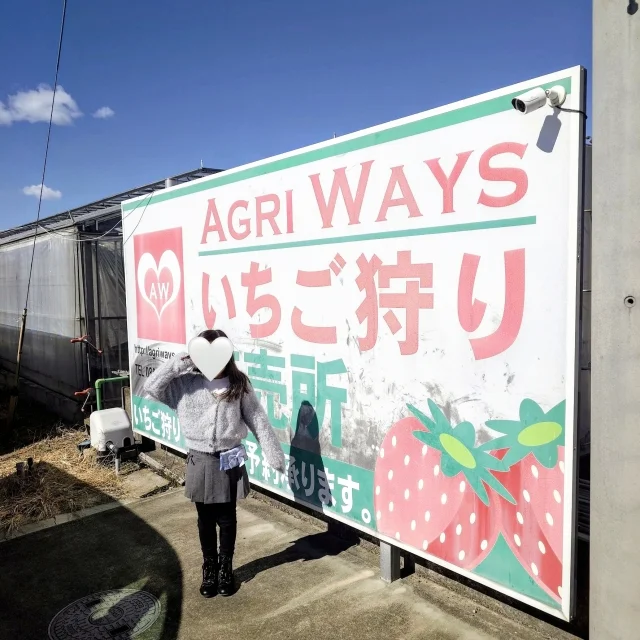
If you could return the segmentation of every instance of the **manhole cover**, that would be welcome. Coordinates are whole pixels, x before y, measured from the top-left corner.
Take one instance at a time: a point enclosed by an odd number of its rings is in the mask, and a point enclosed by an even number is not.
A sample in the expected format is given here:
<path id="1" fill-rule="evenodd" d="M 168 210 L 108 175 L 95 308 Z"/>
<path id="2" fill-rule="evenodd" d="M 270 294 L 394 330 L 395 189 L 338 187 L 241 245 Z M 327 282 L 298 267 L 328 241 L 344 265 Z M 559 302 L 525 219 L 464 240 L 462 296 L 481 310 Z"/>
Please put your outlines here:
<path id="1" fill-rule="evenodd" d="M 128 640 L 147 630 L 157 619 L 161 612 L 161 605 L 157 598 L 145 591 L 129 590 L 124 589 L 99 592 L 82 598 L 67 606 L 56 615 L 49 625 L 49 640 Z"/>

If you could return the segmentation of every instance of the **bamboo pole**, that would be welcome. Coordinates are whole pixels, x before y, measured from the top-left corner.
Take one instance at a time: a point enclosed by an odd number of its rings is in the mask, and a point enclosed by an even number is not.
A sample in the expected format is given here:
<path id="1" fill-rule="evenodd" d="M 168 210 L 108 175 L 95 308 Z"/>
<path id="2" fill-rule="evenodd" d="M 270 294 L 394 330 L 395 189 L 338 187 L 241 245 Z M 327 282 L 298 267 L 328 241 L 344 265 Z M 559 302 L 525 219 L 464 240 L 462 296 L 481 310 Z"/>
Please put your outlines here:
<path id="1" fill-rule="evenodd" d="M 7 428 L 12 426 L 18 402 L 19 384 L 21 363 L 26 326 L 27 314 L 27 308 L 25 308 L 22 313 L 21 320 L 15 372 L 13 384 L 11 390 L 9 409 L 7 419 Z"/>

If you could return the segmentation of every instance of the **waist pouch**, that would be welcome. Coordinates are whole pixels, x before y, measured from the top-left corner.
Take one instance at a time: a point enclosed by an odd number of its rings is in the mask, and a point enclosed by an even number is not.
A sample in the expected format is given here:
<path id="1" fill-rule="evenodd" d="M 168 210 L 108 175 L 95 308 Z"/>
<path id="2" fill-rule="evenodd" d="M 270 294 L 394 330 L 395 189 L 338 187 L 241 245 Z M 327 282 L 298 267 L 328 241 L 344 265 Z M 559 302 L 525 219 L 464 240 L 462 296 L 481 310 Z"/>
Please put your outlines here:
<path id="1" fill-rule="evenodd" d="M 246 451 L 243 445 L 241 445 L 230 450 L 220 453 L 220 470 L 227 471 L 234 468 L 244 466 L 248 458 Z"/>

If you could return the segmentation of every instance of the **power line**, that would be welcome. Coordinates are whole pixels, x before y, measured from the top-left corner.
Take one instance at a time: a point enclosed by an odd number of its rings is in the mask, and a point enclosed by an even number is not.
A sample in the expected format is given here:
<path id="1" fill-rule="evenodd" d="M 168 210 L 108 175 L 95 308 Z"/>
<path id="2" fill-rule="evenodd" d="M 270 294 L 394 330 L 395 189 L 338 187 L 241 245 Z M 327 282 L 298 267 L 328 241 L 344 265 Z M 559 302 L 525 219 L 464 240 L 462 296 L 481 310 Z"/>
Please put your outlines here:
<path id="1" fill-rule="evenodd" d="M 137 223 L 130 233 L 127 237 L 123 239 L 123 248 L 131 238 L 140 225 L 148 206 L 151 201 L 151 196 L 146 203 L 144 208 Z M 132 211 L 131 213 L 133 213 L 133 209 Z"/>
<path id="2" fill-rule="evenodd" d="M 156 192 L 155 191 L 140 200 L 132 210 L 127 215 L 122 217 L 122 219 L 117 221 L 111 228 L 99 236 L 95 237 L 80 239 L 73 238 L 59 231 L 50 229 L 41 224 L 36 225 L 41 229 L 48 234 L 60 237 L 67 241 L 79 244 L 86 242 L 94 242 L 100 240 L 109 235 L 126 219 L 134 213 L 142 203 L 146 200 L 145 206 L 142 211 L 140 219 L 131 233 L 123 243 L 124 245 L 131 237 L 140 224 L 148 206 Z"/>
<path id="3" fill-rule="evenodd" d="M 47 162 L 51 136 L 56 95 L 57 91 L 61 57 L 62 48 L 66 18 L 67 0 L 63 0 L 62 16 L 56 62 L 52 101 L 47 134 L 37 214 L 27 286 L 24 309 L 21 318 L 20 331 L 18 341 L 17 355 L 13 386 L 11 392 L 7 421 L 8 427 L 12 425 L 18 401 L 18 397 L 21 363 L 27 320 L 29 298 L 34 264 L 36 245 L 46 173 Z"/>
<path id="4" fill-rule="evenodd" d="M 47 135 L 39 197 L 36 221 L 36 227 L 34 236 L 27 288 L 24 308 L 25 310 L 25 317 L 28 305 L 35 255 L 42 201 L 51 135 L 55 101 L 57 90 L 64 31 L 66 19 L 67 0 L 63 0 L 63 6 L 60 32 L 57 55 L 53 94 Z"/>

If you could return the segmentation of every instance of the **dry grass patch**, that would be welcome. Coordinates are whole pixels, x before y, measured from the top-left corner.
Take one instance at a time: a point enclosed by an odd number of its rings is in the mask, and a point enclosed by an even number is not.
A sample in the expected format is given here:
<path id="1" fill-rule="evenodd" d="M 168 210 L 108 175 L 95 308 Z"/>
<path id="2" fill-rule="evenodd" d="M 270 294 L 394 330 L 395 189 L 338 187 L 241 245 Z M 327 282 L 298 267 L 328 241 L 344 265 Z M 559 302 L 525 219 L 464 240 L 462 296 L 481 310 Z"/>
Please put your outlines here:
<path id="1" fill-rule="evenodd" d="M 88 437 L 84 431 L 59 426 L 51 428 L 49 434 L 30 445 L 22 447 L 10 453 L 0 456 L 0 531 L 11 531 L 24 525 L 125 497 L 122 478 L 126 473 L 138 468 L 137 464 L 122 465 L 120 477 L 115 476 L 113 464 L 105 465 L 97 462 L 94 453 L 89 450 L 83 455 L 76 446 Z M 27 462 L 28 458 L 33 458 L 32 472 L 20 478 L 16 472 L 16 462 Z"/>

